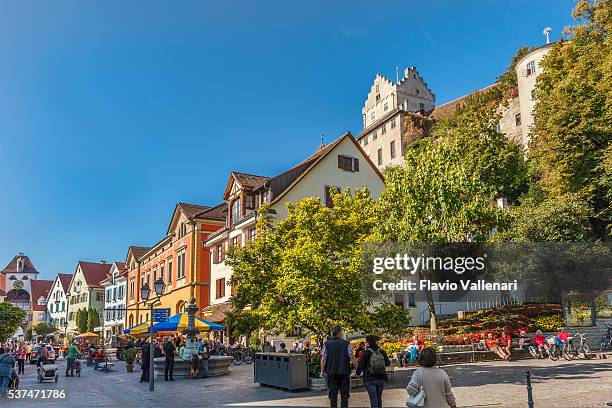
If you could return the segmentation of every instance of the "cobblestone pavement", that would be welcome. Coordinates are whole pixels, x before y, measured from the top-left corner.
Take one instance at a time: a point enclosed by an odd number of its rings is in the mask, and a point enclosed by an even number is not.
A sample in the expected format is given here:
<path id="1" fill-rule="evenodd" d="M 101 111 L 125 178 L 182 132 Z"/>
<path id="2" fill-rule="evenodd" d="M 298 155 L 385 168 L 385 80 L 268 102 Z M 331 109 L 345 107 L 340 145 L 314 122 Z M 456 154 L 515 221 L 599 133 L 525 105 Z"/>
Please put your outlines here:
<path id="1" fill-rule="evenodd" d="M 290 393 L 274 389 L 259 387 L 253 380 L 253 366 L 232 367 L 232 372 L 229 376 L 196 380 L 185 379 L 172 382 L 156 381 L 156 391 L 148 392 L 148 383 L 139 383 L 140 372 L 137 367 L 134 373 L 128 373 L 121 361 L 111 373 L 95 372 L 84 364 L 81 377 L 67 378 L 63 376 L 64 362 L 59 360 L 60 376 L 58 383 L 37 383 L 35 373 L 35 366 L 26 366 L 26 374 L 22 377 L 21 390 L 65 390 L 66 396 L 65 400 L 22 400 L 0 401 L 0 406 L 37 407 L 170 407 L 320 407 L 329 406 L 325 392 L 302 392 Z M 514 362 L 492 362 L 449 366 L 445 367 L 450 376 L 457 402 L 462 407 L 527 407 L 527 395 L 524 373 L 528 370 L 532 372 L 535 407 L 605 407 L 607 402 L 612 401 L 612 359 L 603 360 L 573 361 L 526 360 Z M 405 407 L 406 394 L 404 388 L 414 369 L 397 369 L 394 381 L 388 384 L 383 396 L 384 407 Z M 350 407 L 369 407 L 367 396 L 362 387 L 351 392 Z"/>

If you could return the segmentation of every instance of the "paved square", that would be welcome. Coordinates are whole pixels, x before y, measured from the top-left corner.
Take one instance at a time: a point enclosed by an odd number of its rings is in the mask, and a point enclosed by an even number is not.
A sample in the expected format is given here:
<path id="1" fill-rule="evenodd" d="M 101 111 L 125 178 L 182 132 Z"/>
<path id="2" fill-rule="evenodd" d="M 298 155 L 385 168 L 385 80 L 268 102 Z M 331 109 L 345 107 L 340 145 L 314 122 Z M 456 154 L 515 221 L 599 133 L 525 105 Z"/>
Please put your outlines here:
<path id="1" fill-rule="evenodd" d="M 26 375 L 22 377 L 21 389 L 64 389 L 68 397 L 63 401 L 37 400 L 10 401 L 10 406 L 25 407 L 146 407 L 328 407 L 328 401 L 325 393 L 305 392 L 290 393 L 274 389 L 264 388 L 253 382 L 253 365 L 233 367 L 230 376 L 196 380 L 183 379 L 172 382 L 156 381 L 156 391 L 149 393 L 147 383 L 139 383 L 140 372 L 137 366 L 133 373 L 127 373 L 124 364 L 119 362 L 112 373 L 95 372 L 83 364 L 82 377 L 67 378 L 63 376 L 64 361 L 58 361 L 61 376 L 58 383 L 37 383 L 35 375 L 35 366 L 26 366 Z M 607 360 L 573 361 L 526 360 L 513 362 L 492 362 L 449 366 L 445 367 L 450 376 L 457 402 L 462 407 L 527 407 L 527 396 L 525 381 L 525 371 L 532 370 L 535 407 L 605 407 L 607 402 L 612 401 L 612 358 Z M 388 384 L 383 397 L 384 407 L 405 407 L 406 394 L 404 389 L 414 369 L 398 369 L 393 382 Z M 369 407 L 367 395 L 362 387 L 351 392 L 350 407 Z"/>

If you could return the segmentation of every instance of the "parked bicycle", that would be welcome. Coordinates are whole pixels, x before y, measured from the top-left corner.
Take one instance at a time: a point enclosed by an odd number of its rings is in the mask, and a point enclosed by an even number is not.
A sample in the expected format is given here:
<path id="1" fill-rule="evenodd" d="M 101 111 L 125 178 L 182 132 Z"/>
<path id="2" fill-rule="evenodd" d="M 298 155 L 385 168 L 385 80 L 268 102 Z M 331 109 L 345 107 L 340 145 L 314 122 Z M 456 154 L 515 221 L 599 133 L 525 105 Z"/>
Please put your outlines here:
<path id="1" fill-rule="evenodd" d="M 610 326 L 606 324 L 607 330 L 606 340 L 600 344 L 600 350 L 601 352 L 612 351 L 612 326 Z"/>
<path id="2" fill-rule="evenodd" d="M 247 364 L 252 364 L 253 360 L 253 354 L 249 347 L 244 348 L 240 347 L 230 347 L 227 354 L 233 357 L 232 364 L 236 365 L 240 365 L 244 363 Z"/>

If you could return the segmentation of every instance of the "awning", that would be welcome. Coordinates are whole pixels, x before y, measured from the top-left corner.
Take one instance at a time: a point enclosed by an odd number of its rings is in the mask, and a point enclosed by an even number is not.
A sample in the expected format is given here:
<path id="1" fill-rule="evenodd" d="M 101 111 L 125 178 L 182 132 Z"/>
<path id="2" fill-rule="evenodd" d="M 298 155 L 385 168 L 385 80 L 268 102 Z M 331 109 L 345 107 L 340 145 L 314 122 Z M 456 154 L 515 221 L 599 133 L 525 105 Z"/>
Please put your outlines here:
<path id="1" fill-rule="evenodd" d="M 76 338 L 80 338 L 97 337 L 101 337 L 98 334 L 90 332 L 86 332 L 81 334 L 77 336 L 76 337 Z"/>
<path id="2" fill-rule="evenodd" d="M 165 322 L 161 322 L 154 325 L 153 328 L 155 332 L 170 331 L 172 332 L 182 330 L 187 328 L 188 321 L 188 317 L 187 313 L 180 313 L 176 315 L 171 317 Z M 210 322 L 201 318 L 195 317 L 195 327 L 201 331 L 223 331 L 223 326 L 215 323 Z"/>
<path id="3" fill-rule="evenodd" d="M 150 322 L 146 321 L 146 322 L 141 323 L 124 330 L 123 331 L 124 334 L 136 335 L 139 334 L 147 333 L 149 332 Z M 153 322 L 154 328 L 156 323 L 157 322 Z"/>

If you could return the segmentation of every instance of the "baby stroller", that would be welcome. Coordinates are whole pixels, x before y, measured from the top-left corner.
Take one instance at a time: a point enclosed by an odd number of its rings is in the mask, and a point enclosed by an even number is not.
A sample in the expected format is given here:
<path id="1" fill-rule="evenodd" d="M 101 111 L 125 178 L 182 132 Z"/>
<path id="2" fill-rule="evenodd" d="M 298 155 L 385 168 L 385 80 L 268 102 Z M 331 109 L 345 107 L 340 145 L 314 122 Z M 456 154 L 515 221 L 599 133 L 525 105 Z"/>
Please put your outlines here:
<path id="1" fill-rule="evenodd" d="M 39 383 L 43 383 L 45 381 L 49 381 L 54 380 L 57 384 L 58 378 L 58 366 L 55 364 L 41 364 L 38 368 L 38 379 Z"/>
<path id="2" fill-rule="evenodd" d="M 80 377 L 81 369 L 81 362 L 79 358 L 76 358 L 74 362 L 71 367 L 75 374 L 79 377 Z"/>
<path id="3" fill-rule="evenodd" d="M 15 369 L 12 369 L 12 375 L 9 382 L 9 387 L 8 385 L 9 390 L 13 390 L 14 391 L 18 389 L 20 380 L 18 375 Z"/>

